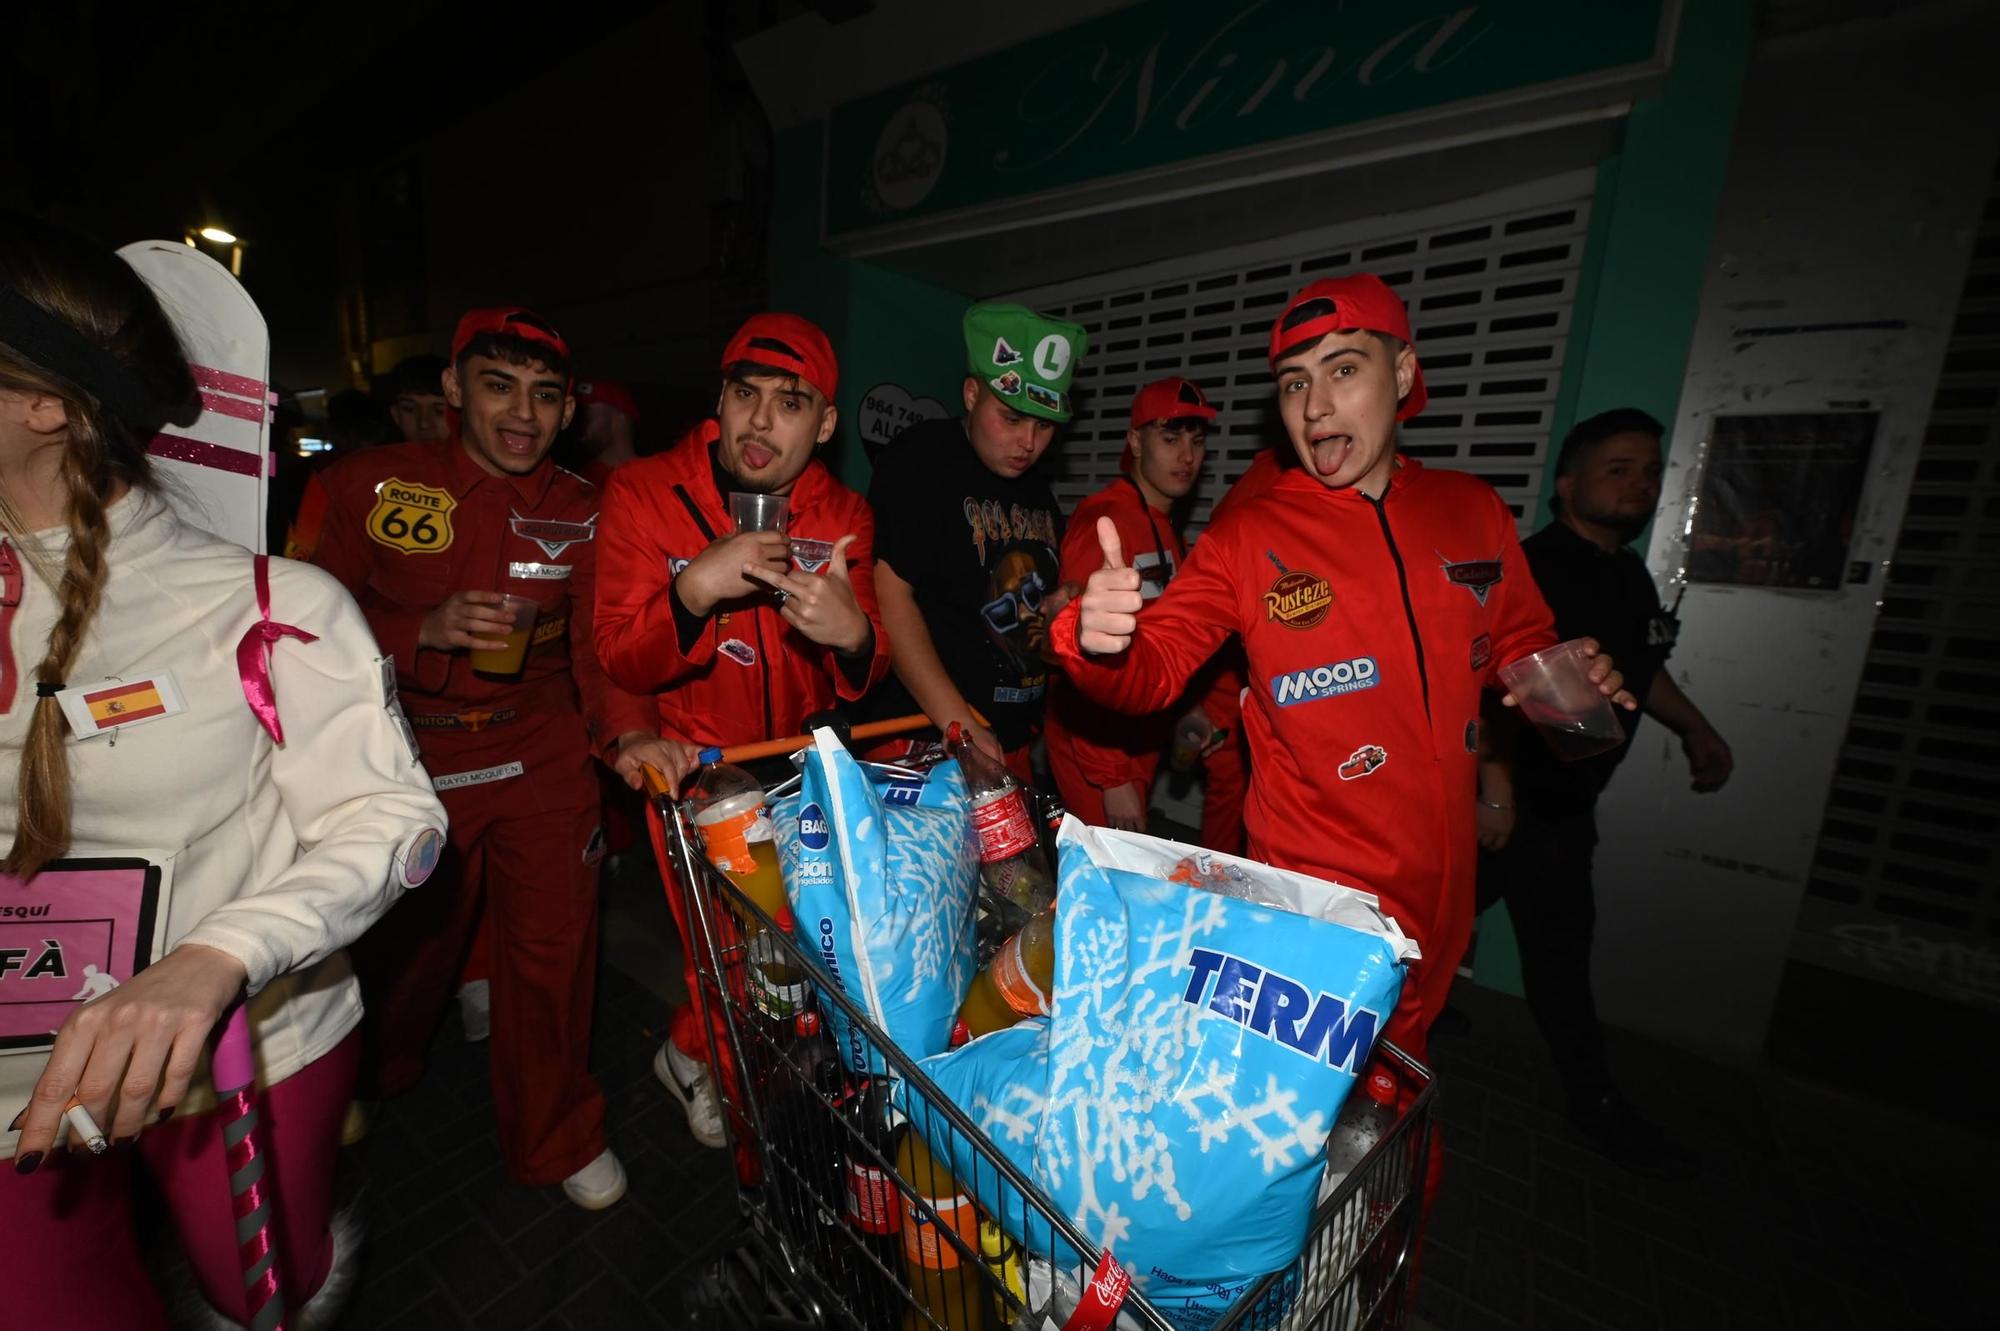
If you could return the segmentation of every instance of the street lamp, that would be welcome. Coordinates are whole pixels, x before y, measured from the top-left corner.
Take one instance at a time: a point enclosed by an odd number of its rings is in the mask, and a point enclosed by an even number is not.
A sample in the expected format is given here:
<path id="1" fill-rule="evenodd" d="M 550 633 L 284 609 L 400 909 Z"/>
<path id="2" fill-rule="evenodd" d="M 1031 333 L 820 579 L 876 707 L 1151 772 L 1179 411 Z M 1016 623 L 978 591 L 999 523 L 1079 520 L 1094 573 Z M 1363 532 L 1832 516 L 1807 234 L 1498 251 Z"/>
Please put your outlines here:
<path id="1" fill-rule="evenodd" d="M 233 276 L 241 277 L 244 243 L 235 234 L 220 226 L 210 224 L 184 233 L 184 241 L 190 248 L 198 248 L 197 239 L 206 240 L 216 245 L 229 247 L 229 266 Z"/>

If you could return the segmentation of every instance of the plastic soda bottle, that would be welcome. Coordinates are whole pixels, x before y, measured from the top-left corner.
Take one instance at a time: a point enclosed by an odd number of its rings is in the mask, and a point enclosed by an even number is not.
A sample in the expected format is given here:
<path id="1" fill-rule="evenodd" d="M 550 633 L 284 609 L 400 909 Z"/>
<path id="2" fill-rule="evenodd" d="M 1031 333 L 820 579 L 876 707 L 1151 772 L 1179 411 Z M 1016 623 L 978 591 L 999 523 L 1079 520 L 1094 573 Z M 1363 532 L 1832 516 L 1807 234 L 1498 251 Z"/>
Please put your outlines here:
<path id="1" fill-rule="evenodd" d="M 948 726 L 944 743 L 949 754 L 959 762 L 966 781 L 980 857 L 982 928 L 992 940 L 988 947 L 1023 926 L 1028 918 L 1045 908 L 1057 890 L 1025 796 L 1006 769 L 975 748 L 958 722 Z"/>
<path id="2" fill-rule="evenodd" d="M 773 919 L 787 900 L 777 855 L 774 830 L 767 814 L 764 791 L 755 778 L 742 768 L 721 762 L 721 749 L 710 747 L 699 754 L 702 767 L 689 798 L 693 819 L 709 862 L 726 874 L 748 898 Z M 745 920 L 745 933 L 755 934 L 764 927 L 752 917 Z"/>
<path id="3" fill-rule="evenodd" d="M 918 1196 L 902 1198 L 903 1264 L 913 1307 L 905 1311 L 902 1324 L 906 1331 L 929 1331 L 933 1326 L 952 1331 L 984 1331 L 990 1299 L 981 1276 L 967 1265 L 959 1246 L 939 1231 L 948 1228 L 956 1234 L 975 1257 L 981 1252 L 977 1208 L 948 1169 L 934 1158 L 915 1123 L 906 1123 L 896 1146 L 897 1173 Z"/>
<path id="4" fill-rule="evenodd" d="M 748 948 L 751 975 L 750 996 L 757 1010 L 773 1022 L 782 1024 L 808 1012 L 810 989 L 807 973 L 778 942 L 771 931 L 762 931 L 750 940 Z M 775 914 L 778 931 L 790 939 L 795 933 L 795 918 L 788 903 L 781 904 Z"/>
<path id="5" fill-rule="evenodd" d="M 1032 917 L 1024 927 L 1002 944 L 986 968 L 975 975 L 960 1009 L 952 1043 L 965 1041 L 1013 1025 L 1025 1018 L 1049 1014 L 1054 967 L 1054 913 L 1052 907 Z"/>

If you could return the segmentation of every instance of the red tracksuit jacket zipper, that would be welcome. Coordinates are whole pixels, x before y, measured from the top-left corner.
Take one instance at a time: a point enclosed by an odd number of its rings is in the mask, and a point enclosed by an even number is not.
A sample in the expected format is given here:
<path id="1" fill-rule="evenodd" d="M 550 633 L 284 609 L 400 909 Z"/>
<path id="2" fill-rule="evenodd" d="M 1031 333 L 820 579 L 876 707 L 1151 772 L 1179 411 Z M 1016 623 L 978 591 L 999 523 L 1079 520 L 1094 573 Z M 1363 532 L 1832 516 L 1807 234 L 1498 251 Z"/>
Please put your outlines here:
<path id="1" fill-rule="evenodd" d="M 1397 571 L 1402 602 L 1415 653 L 1427 724 L 1432 722 L 1424 648 L 1410 595 L 1406 569 L 1395 541 L 1385 508 L 1386 490 L 1384 497 L 1379 499 L 1364 495 L 1375 509 L 1384 539 Z"/>

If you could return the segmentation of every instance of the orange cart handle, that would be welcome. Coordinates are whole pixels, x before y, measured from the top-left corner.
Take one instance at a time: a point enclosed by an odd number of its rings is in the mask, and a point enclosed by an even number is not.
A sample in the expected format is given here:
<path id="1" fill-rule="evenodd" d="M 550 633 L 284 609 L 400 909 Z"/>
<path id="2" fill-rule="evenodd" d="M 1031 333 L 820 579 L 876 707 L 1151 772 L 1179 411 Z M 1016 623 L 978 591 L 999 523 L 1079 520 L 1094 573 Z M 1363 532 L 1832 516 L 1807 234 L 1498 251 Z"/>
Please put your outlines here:
<path id="1" fill-rule="evenodd" d="M 811 735 L 798 735 L 725 747 L 720 750 L 722 761 L 738 763 L 789 754 L 812 743 Z M 871 740 L 922 729 L 932 724 L 926 715 L 919 713 L 853 726 L 848 733 L 851 741 Z M 642 764 L 643 778 L 648 792 L 655 797 L 671 799 L 674 793 L 663 774 L 649 764 Z"/>
<path id="2" fill-rule="evenodd" d="M 811 735 L 800 735 L 726 747 L 721 750 L 722 761 L 739 763 L 788 754 L 813 743 Z M 928 727 L 932 724 L 926 715 L 920 713 L 852 726 L 849 732 L 850 741 L 858 741 L 882 738 Z"/>

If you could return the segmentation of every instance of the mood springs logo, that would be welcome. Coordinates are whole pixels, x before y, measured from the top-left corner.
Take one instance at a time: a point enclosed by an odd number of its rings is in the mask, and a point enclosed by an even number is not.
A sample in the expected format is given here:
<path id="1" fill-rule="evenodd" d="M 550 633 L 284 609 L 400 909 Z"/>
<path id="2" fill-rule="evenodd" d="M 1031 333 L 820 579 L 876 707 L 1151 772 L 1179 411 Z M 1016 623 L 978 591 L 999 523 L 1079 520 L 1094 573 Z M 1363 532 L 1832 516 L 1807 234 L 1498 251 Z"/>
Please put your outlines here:
<path id="1" fill-rule="evenodd" d="M 1275 703 L 1281 708 L 1374 688 L 1380 681 L 1375 658 L 1363 656 L 1298 670 L 1272 677 L 1269 681 Z"/>

